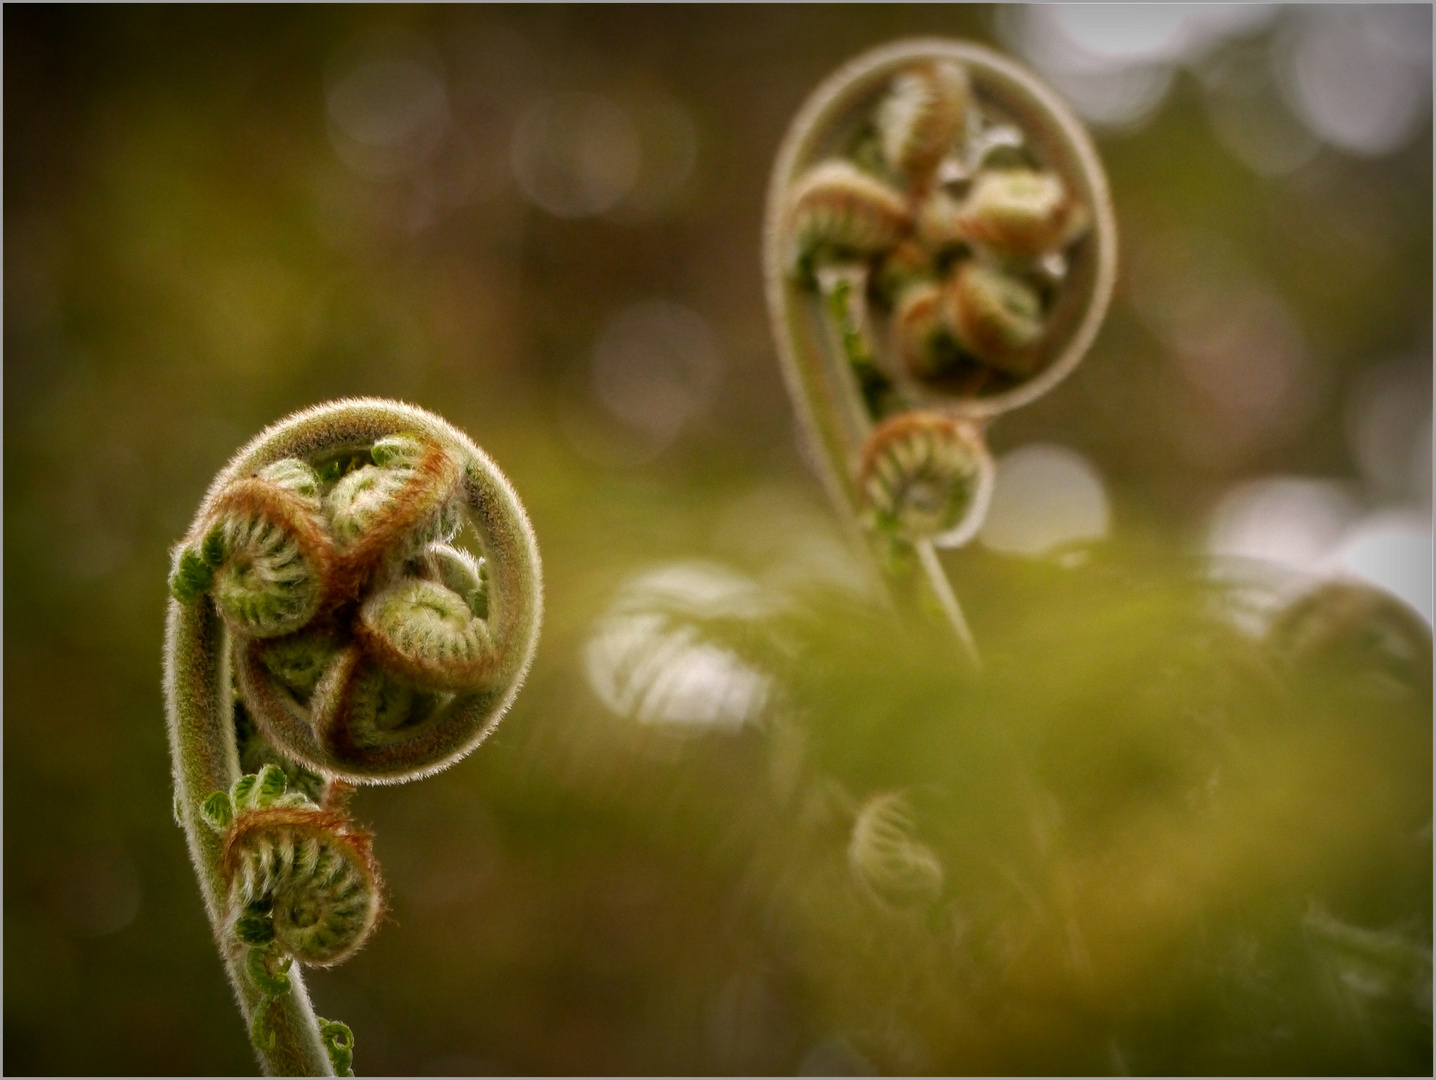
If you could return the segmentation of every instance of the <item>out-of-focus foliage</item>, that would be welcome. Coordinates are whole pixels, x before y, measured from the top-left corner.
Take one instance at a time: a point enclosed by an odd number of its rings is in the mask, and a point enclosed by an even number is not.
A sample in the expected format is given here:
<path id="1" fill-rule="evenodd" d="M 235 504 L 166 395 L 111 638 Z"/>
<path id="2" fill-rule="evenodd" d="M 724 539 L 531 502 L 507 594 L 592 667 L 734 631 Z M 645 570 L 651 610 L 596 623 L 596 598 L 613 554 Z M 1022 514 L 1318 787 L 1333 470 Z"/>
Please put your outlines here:
<path id="1" fill-rule="evenodd" d="M 1272 611 L 1339 566 L 1415 599 L 1409 552 L 1430 548 L 1431 205 L 1430 28 L 1404 10 L 1279 9 L 1220 26 L 1129 14 L 1121 33 L 1058 8 L 792 6 L 768 8 L 11 8 L 5 34 L 5 1061 L 11 1073 L 235 1073 L 253 1068 L 172 815 L 158 673 L 168 551 L 226 456 L 264 425 L 302 406 L 347 393 L 402 397 L 443 414 L 489 451 L 523 494 L 544 554 L 548 620 L 530 683 L 491 742 L 439 778 L 353 796 L 392 889 L 390 919 L 360 956 L 310 979 L 317 1010 L 352 1026 L 361 1073 L 1426 1072 L 1431 1068 L 1431 689 L 1429 629 L 1399 601 L 1307 600 L 1262 637 Z M 1084 365 L 1054 393 L 994 426 L 998 490 L 980 543 L 946 558 L 986 661 L 976 678 L 943 634 L 898 619 L 804 466 L 767 331 L 757 254 L 766 174 L 786 124 L 816 81 L 863 47 L 918 32 L 973 37 L 1021 52 L 1093 118 L 1121 223 L 1124 271 L 1109 321 Z M 1212 554 L 1279 558 L 1286 575 L 1261 574 Z"/>

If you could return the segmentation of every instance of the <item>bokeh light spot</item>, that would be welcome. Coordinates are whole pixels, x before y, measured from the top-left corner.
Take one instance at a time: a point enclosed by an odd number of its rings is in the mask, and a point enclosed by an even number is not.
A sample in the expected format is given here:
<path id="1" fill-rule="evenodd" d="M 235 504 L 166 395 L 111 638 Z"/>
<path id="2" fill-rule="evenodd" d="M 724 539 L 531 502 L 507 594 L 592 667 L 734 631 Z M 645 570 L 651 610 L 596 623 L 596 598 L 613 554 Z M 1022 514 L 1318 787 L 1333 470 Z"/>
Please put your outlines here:
<path id="1" fill-rule="evenodd" d="M 516 180 L 526 197 L 550 214 L 565 218 L 581 218 L 601 214 L 615 207 L 628 193 L 638 176 L 642 155 L 639 133 L 630 116 L 614 102 L 594 94 L 566 93 L 545 98 L 531 107 L 518 121 L 512 136 L 511 159 Z"/>
<path id="2" fill-rule="evenodd" d="M 1243 483 L 1223 498 L 1212 515 L 1208 548 L 1213 555 L 1263 561 L 1309 574 L 1319 574 L 1357 510 L 1354 501 L 1343 487 L 1331 481 L 1278 477 Z"/>
<path id="3" fill-rule="evenodd" d="M 1315 133 L 1339 148 L 1359 155 L 1380 156 L 1401 147 L 1413 136 L 1420 121 L 1429 114 L 1431 97 L 1431 9 L 1425 5 L 1411 5 L 1409 12 L 1379 9 L 1368 13 L 1341 6 L 1307 8 L 1286 41 L 1280 60 L 1284 88 L 1293 104 Z M 1412 55 L 1412 43 L 1426 42 L 1425 54 Z"/>
<path id="4" fill-rule="evenodd" d="M 1417 359 L 1390 361 L 1365 373 L 1348 399 L 1347 432 L 1351 447 L 1365 479 L 1378 497 L 1429 506 L 1431 497 L 1431 457 L 1432 389 L 1430 361 Z"/>
<path id="5" fill-rule="evenodd" d="M 128 853 L 118 844 L 102 843 L 85 847 L 72 854 L 58 882 L 57 908 L 67 927 L 79 937 L 101 937 L 118 932 L 131 924 L 140 911 L 142 895 L 138 872 Z"/>
<path id="6" fill-rule="evenodd" d="M 326 92 L 331 141 L 338 156 L 355 172 L 372 179 L 388 179 L 414 171 L 436 151 L 449 125 L 449 105 L 443 75 L 431 46 L 421 38 L 396 34 L 359 43 L 335 58 Z"/>
<path id="7" fill-rule="evenodd" d="M 993 497 L 979 537 L 984 547 L 1008 553 L 1037 556 L 1069 544 L 1100 539 L 1108 533 L 1110 514 L 1105 488 L 1099 473 L 1087 459 L 1075 451 L 1057 445 L 1035 444 L 1008 453 L 999 458 Z"/>
<path id="8" fill-rule="evenodd" d="M 1433 545 L 1430 519 L 1411 514 L 1385 513 L 1365 518 L 1348 532 L 1334 556 L 1335 567 L 1353 574 L 1397 596 L 1421 614 L 1430 623 L 1433 616 L 1432 593 L 1432 571 Z"/>
<path id="9" fill-rule="evenodd" d="M 638 302 L 620 311 L 603 328 L 590 359 L 590 392 L 604 410 L 638 437 L 646 451 L 638 456 L 642 461 L 656 455 L 673 441 L 688 422 L 705 408 L 720 377 L 721 359 L 715 335 L 701 315 L 676 302 L 657 298 Z"/>

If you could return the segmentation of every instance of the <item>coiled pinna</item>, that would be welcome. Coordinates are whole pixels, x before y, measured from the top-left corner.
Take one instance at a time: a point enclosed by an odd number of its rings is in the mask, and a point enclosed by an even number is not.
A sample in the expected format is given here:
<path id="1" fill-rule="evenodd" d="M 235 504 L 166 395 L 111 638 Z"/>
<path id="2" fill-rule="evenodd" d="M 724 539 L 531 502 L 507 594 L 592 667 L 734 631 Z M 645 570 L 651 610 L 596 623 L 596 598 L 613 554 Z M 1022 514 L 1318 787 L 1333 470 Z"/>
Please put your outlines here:
<path id="1" fill-rule="evenodd" d="M 904 174 L 915 191 L 925 190 L 940 162 L 967 130 L 972 92 L 966 73 L 958 63 L 940 60 L 916 65 L 895 75 L 888 93 L 879 107 L 876 121 L 884 156 L 889 163 Z"/>
<path id="2" fill-rule="evenodd" d="M 788 259 L 800 272 L 810 269 L 811 260 L 825 256 L 864 257 L 890 249 L 905 235 L 911 224 L 911 211 L 902 193 L 843 159 L 821 162 L 795 182 L 787 212 L 791 249 Z"/>
<path id="3" fill-rule="evenodd" d="M 329 590 L 336 556 L 320 515 L 316 475 L 305 462 L 285 457 L 228 485 L 216 498 L 197 539 L 177 549 L 170 592 L 183 603 L 192 603 L 208 591 L 232 632 L 253 637 L 273 637 L 299 629 L 314 617 Z"/>
<path id="4" fill-rule="evenodd" d="M 884 906 L 901 909 L 926 906 L 939 898 L 944 888 L 945 874 L 942 862 L 930 847 L 917 838 L 914 815 L 907 799 L 898 791 L 871 796 L 858 812 L 851 832 L 847 852 L 850 869 L 864 891 Z"/>
<path id="5" fill-rule="evenodd" d="M 283 954 L 309 966 L 330 966 L 346 959 L 363 946 L 382 913 L 381 881 L 369 834 L 340 813 L 320 808 L 300 793 L 287 792 L 284 774 L 271 764 L 256 774 L 243 775 L 228 791 L 213 792 L 200 809 L 207 824 L 223 837 L 221 868 L 228 883 L 225 923 L 239 940 L 253 947 L 275 946 Z"/>
<path id="6" fill-rule="evenodd" d="M 1035 370 L 1041 359 L 1039 350 L 1044 330 L 1040 300 L 1036 291 L 1021 279 L 973 260 L 960 267 L 947 284 L 945 295 L 947 321 L 963 346 L 994 369 L 1016 376 L 1023 376 Z"/>
<path id="7" fill-rule="evenodd" d="M 958 214 L 957 228 L 960 235 L 978 249 L 999 258 L 1011 260 L 1030 260 L 1070 244 L 1087 227 L 1090 220 L 1086 211 L 1069 193 L 1061 178 L 1053 172 L 1028 169 L 1006 169 L 980 172 Z"/>
<path id="8" fill-rule="evenodd" d="M 315 803 L 284 784 L 287 771 L 320 794 L 353 783 L 396 783 L 443 769 L 480 743 L 514 700 L 534 653 L 542 608 L 538 550 L 524 510 L 500 470 L 466 436 L 433 414 L 398 403 L 368 399 L 335 402 L 301 412 L 260 434 L 218 475 L 173 559 L 166 655 L 166 695 L 176 787 L 175 803 L 229 972 L 267 1073 L 310 1075 L 348 1072 L 353 1038 L 344 1025 L 315 1019 L 295 964 L 337 964 L 365 943 L 382 911 L 381 887 L 368 836 L 332 807 Z M 246 736 L 246 760 L 269 763 L 255 773 L 239 777 L 238 722 Z M 468 534 L 478 540 L 477 556 L 455 546 Z M 243 708 L 231 702 L 231 671 Z M 254 753 L 255 728 L 268 746 Z"/>
<path id="9" fill-rule="evenodd" d="M 963 543 L 980 525 L 990 497 L 994 468 L 980 433 L 969 423 L 932 411 L 913 411 L 892 418 L 876 428 L 865 445 L 857 477 L 865 513 L 874 528 L 914 542 L 930 541 L 940 547 Z"/>

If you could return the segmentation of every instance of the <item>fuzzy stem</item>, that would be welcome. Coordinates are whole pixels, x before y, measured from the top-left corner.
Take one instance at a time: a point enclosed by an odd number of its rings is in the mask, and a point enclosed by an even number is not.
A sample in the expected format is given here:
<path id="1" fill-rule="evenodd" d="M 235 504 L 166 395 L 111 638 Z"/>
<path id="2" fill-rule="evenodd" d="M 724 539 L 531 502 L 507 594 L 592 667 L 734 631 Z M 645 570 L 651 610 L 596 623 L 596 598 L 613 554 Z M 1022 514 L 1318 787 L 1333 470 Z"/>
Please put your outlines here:
<path id="1" fill-rule="evenodd" d="M 199 806 L 212 791 L 227 790 L 239 775 L 238 752 L 234 736 L 226 632 L 208 596 L 185 606 L 172 599 L 168 604 L 165 686 L 169 738 L 179 814 L 215 937 L 248 1031 L 264 996 L 246 975 L 243 964 L 245 948 L 226 931 L 224 917 L 227 886 L 220 865 L 222 839 L 199 818 Z M 271 1000 L 265 1024 L 275 1037 L 272 1050 L 255 1050 L 266 1075 L 293 1076 L 331 1076 L 335 1074 L 298 968 L 290 972 L 291 990 Z"/>
<path id="2" fill-rule="evenodd" d="M 855 118 L 872 114 L 874 95 L 901 72 L 936 62 L 958 65 L 964 72 L 980 111 L 990 102 L 1001 123 L 966 149 L 973 155 L 952 179 L 968 179 L 988 149 L 1018 141 L 1035 148 L 1091 216 L 1091 233 L 1074 251 L 1074 271 L 1065 279 L 1073 293 L 1056 306 L 1046 332 L 1042 370 L 1001 392 L 953 396 L 946 404 L 977 424 L 1038 398 L 1068 375 L 1092 344 L 1109 302 L 1116 276 L 1116 224 L 1102 164 L 1082 125 L 1053 90 L 1012 60 L 976 44 L 924 37 L 895 42 L 861 55 L 830 76 L 809 98 L 785 135 L 770 181 L 764 227 L 764 272 L 769 310 L 785 380 L 824 483 L 853 527 L 862 502 L 854 484 L 853 457 L 868 435 L 872 419 L 859 380 L 879 373 L 863 321 L 863 265 L 818 267 L 818 297 L 805 276 L 794 273 L 794 193 L 799 181 L 816 167 L 832 167 L 835 143 L 852 131 Z M 914 550 L 928 595 L 942 610 L 970 657 L 975 655 L 971 633 L 931 545 L 919 544 Z M 885 554 L 867 537 L 881 564 Z"/>

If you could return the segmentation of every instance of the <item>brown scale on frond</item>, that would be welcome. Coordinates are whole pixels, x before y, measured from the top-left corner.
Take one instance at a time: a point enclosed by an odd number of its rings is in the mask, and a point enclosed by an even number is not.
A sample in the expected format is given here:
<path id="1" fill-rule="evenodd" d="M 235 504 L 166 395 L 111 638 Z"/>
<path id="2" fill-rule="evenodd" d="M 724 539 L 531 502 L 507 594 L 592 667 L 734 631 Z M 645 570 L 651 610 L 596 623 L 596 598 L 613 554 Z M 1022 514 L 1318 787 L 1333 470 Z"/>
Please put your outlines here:
<path id="1" fill-rule="evenodd" d="M 372 876 L 378 877 L 378 865 L 372 853 L 372 833 L 360 827 L 341 811 L 300 806 L 273 806 L 256 809 L 241 810 L 224 839 L 221 863 L 227 875 L 233 876 L 246 843 L 254 833 L 283 828 L 344 844 Z"/>

